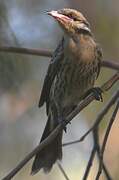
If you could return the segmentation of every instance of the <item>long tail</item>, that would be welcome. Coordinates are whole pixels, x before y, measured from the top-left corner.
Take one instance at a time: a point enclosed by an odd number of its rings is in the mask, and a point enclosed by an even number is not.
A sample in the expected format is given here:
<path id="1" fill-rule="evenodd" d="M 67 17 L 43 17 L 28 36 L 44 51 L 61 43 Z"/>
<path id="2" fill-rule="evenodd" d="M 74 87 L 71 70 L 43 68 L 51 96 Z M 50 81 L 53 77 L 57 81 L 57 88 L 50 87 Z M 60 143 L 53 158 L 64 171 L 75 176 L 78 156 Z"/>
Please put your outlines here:
<path id="1" fill-rule="evenodd" d="M 58 159 L 62 159 L 62 136 L 63 132 L 60 132 L 54 140 L 43 149 L 43 150 L 36 154 L 35 160 L 34 160 L 31 173 L 33 175 L 37 173 L 42 167 L 44 171 L 45 172 L 49 172 L 51 169 L 53 165 L 56 161 Z M 52 131 L 56 126 L 56 123 L 53 128 L 52 126 L 51 128 L 51 120 L 49 116 L 47 123 L 46 122 L 46 126 L 42 136 L 41 141 L 42 141 L 50 134 L 51 130 L 52 127 Z"/>

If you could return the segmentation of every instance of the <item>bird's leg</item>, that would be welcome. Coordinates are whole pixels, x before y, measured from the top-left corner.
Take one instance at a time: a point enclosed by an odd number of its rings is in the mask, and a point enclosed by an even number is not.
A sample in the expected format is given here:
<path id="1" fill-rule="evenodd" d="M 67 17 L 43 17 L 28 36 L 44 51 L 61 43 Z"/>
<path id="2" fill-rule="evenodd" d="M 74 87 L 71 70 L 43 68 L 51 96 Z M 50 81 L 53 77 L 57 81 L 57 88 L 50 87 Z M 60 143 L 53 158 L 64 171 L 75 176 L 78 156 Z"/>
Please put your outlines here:
<path id="1" fill-rule="evenodd" d="M 58 110 L 58 123 L 61 123 L 65 132 L 67 131 L 66 126 L 67 124 L 63 115 L 63 111 L 62 113 L 61 108 L 59 112 Z"/>
<path id="2" fill-rule="evenodd" d="M 102 92 L 103 92 L 101 88 L 99 87 L 94 87 L 90 89 L 86 92 L 86 93 L 84 97 L 84 98 L 88 96 L 89 94 L 93 92 L 93 94 L 96 100 L 103 102 Z"/>
<path id="3" fill-rule="evenodd" d="M 62 124 L 64 130 L 66 133 L 66 126 L 67 124 L 64 117 L 63 113 L 63 109 L 61 105 L 59 104 L 61 103 L 57 104 L 59 103 L 55 103 L 57 111 L 57 115 L 58 119 L 57 118 L 58 124 Z"/>

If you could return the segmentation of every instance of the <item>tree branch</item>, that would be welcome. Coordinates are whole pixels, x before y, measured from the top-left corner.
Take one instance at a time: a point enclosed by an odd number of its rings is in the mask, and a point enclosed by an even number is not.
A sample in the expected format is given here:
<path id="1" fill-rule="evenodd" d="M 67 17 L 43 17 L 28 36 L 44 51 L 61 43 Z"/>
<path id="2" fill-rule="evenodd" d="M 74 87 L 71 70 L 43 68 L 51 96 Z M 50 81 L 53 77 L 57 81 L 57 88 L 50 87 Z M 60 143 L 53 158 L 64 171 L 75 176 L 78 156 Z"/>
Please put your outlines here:
<path id="1" fill-rule="evenodd" d="M 64 177 L 66 180 L 70 180 L 67 175 L 65 171 L 64 170 L 64 169 L 60 163 L 58 161 L 57 164 Z"/>
<path id="2" fill-rule="evenodd" d="M 53 51 L 41 49 L 36 49 L 28 48 L 14 47 L 10 46 L 10 47 L 5 46 L 1 46 L 0 48 L 0 52 L 1 52 L 16 53 L 28 55 L 45 56 L 43 57 L 52 57 Z"/>
<path id="3" fill-rule="evenodd" d="M 85 173 L 83 179 L 84 180 L 86 180 L 89 174 L 93 161 L 96 151 L 100 162 L 100 149 L 98 135 L 98 129 L 97 129 L 99 124 L 100 124 L 102 120 L 105 115 L 106 114 L 107 114 L 109 110 L 114 104 L 119 96 L 119 89 L 118 91 L 114 93 L 114 94 L 111 98 L 107 103 L 105 106 L 97 116 L 97 117 L 90 129 L 78 140 L 62 144 L 64 145 L 62 146 L 66 146 L 78 143 L 82 141 L 88 134 L 88 133 L 93 131 L 94 144 L 92 150 L 89 161 L 88 162 Z M 105 164 L 103 162 L 103 169 L 108 180 L 112 180 L 112 179 L 109 173 L 106 168 Z"/>
<path id="4" fill-rule="evenodd" d="M 93 137 L 96 150 L 99 162 L 100 162 L 100 153 L 101 149 L 100 151 L 99 137 L 99 127 L 96 127 L 93 131 Z M 107 180 L 112 180 L 111 176 L 108 170 L 107 169 L 105 164 L 103 163 L 105 162 L 102 162 L 102 166 L 105 176 Z"/>
<path id="5" fill-rule="evenodd" d="M 82 180 L 87 180 L 90 170 L 92 166 L 93 161 L 95 156 L 96 150 L 95 145 L 94 143 L 91 153 L 87 166 Z"/>
<path id="6" fill-rule="evenodd" d="M 49 50 L 40 49 L 24 48 L 19 47 L 5 46 L 1 46 L 0 48 L 0 52 L 16 53 L 30 55 L 42 56 L 47 57 L 52 57 L 53 51 Z M 102 66 L 105 67 L 110 68 L 115 70 L 119 70 L 119 63 L 112 61 L 107 60 L 103 60 L 102 62 Z"/>
<path id="7" fill-rule="evenodd" d="M 43 141 L 30 153 L 15 167 L 12 171 L 1 180 L 9 180 L 15 176 L 25 165 L 29 160 L 35 156 L 37 152 L 39 152 L 53 140 L 57 135 L 64 127 L 64 125 L 68 124 L 75 116 L 89 104 L 96 98 L 94 97 L 93 93 L 92 93 L 87 97 L 80 103 L 79 104 L 75 110 L 66 118 L 65 123 L 67 124 L 62 123 L 58 125 L 48 137 Z M 111 88 L 114 83 L 119 80 L 119 72 L 118 72 L 112 76 L 105 84 L 101 87 L 103 91 L 104 92 L 108 90 L 110 89 L 108 88 Z"/>
<path id="8" fill-rule="evenodd" d="M 117 111 L 118 113 L 119 105 L 119 98 L 115 109 L 113 113 L 108 126 L 105 134 L 102 146 L 100 154 L 100 160 L 98 172 L 96 178 L 96 180 L 98 180 L 102 172 L 103 158 L 104 153 L 105 149 L 109 134 L 111 130 L 111 128 L 113 124 L 116 117 Z"/>
<path id="9" fill-rule="evenodd" d="M 108 109 L 111 107 L 118 97 L 119 95 L 119 89 L 109 102 L 110 103 L 106 105 L 108 106 L 105 106 L 103 110 L 98 116 L 96 120 L 89 130 L 82 136 L 81 137 L 79 140 L 74 141 L 62 144 L 64 145 L 62 146 L 66 146 L 78 143 L 84 140 L 87 135 L 91 132 L 92 132 L 94 128 L 98 126 L 102 120 L 103 116 L 107 113 Z"/>
<path id="10" fill-rule="evenodd" d="M 119 62 L 117 62 L 110 60 L 103 60 L 102 62 L 102 66 L 105 67 L 110 68 L 115 70 L 119 70 Z"/>
<path id="11" fill-rule="evenodd" d="M 119 90 L 117 90 L 109 101 L 105 106 L 103 109 L 98 115 L 92 126 L 90 128 L 82 137 L 81 135 L 81 138 L 75 141 L 68 142 L 63 144 L 63 146 L 66 146 L 78 143 L 84 140 L 87 135 L 91 132 L 93 131 L 93 129 L 99 125 L 102 120 L 104 116 L 115 102 L 119 96 Z"/>

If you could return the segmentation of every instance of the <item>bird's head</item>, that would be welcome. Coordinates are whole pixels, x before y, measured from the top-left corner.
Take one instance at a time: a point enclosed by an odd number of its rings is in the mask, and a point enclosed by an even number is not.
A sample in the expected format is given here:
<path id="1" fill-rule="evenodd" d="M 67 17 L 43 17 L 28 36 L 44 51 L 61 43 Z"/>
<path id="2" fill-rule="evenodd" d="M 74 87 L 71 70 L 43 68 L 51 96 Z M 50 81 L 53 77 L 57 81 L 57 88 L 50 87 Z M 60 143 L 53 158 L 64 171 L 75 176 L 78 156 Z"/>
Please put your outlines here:
<path id="1" fill-rule="evenodd" d="M 54 10 L 49 12 L 48 11 L 48 15 L 50 15 L 57 20 L 57 21 L 61 27 L 64 31 L 65 32 L 70 35 L 73 36 L 75 34 L 77 34 L 83 31 L 83 32 L 91 34 L 89 33 L 91 33 L 90 26 L 88 22 L 84 16 L 78 11 L 73 9 L 65 8 L 66 9 L 62 9 L 55 11 Z"/>

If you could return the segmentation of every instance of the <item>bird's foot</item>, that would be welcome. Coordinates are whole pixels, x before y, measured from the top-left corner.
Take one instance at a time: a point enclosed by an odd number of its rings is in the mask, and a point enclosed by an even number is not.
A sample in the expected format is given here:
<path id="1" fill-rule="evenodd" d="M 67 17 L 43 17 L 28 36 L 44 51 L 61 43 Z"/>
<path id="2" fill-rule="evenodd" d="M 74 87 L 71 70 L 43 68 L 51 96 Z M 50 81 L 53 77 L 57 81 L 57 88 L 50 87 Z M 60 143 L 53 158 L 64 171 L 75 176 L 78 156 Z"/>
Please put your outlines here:
<path id="1" fill-rule="evenodd" d="M 90 89 L 89 89 L 87 93 L 85 94 L 89 94 L 88 95 L 93 92 L 93 94 L 96 100 L 99 101 L 103 102 L 102 92 L 103 92 L 101 88 L 99 87 L 95 87 Z"/>
<path id="2" fill-rule="evenodd" d="M 62 124 L 63 128 L 63 129 L 65 132 L 66 134 L 67 130 L 67 126 L 66 128 L 67 123 L 65 119 L 60 117 L 59 119 L 58 117 L 58 123 L 61 124 Z"/>

